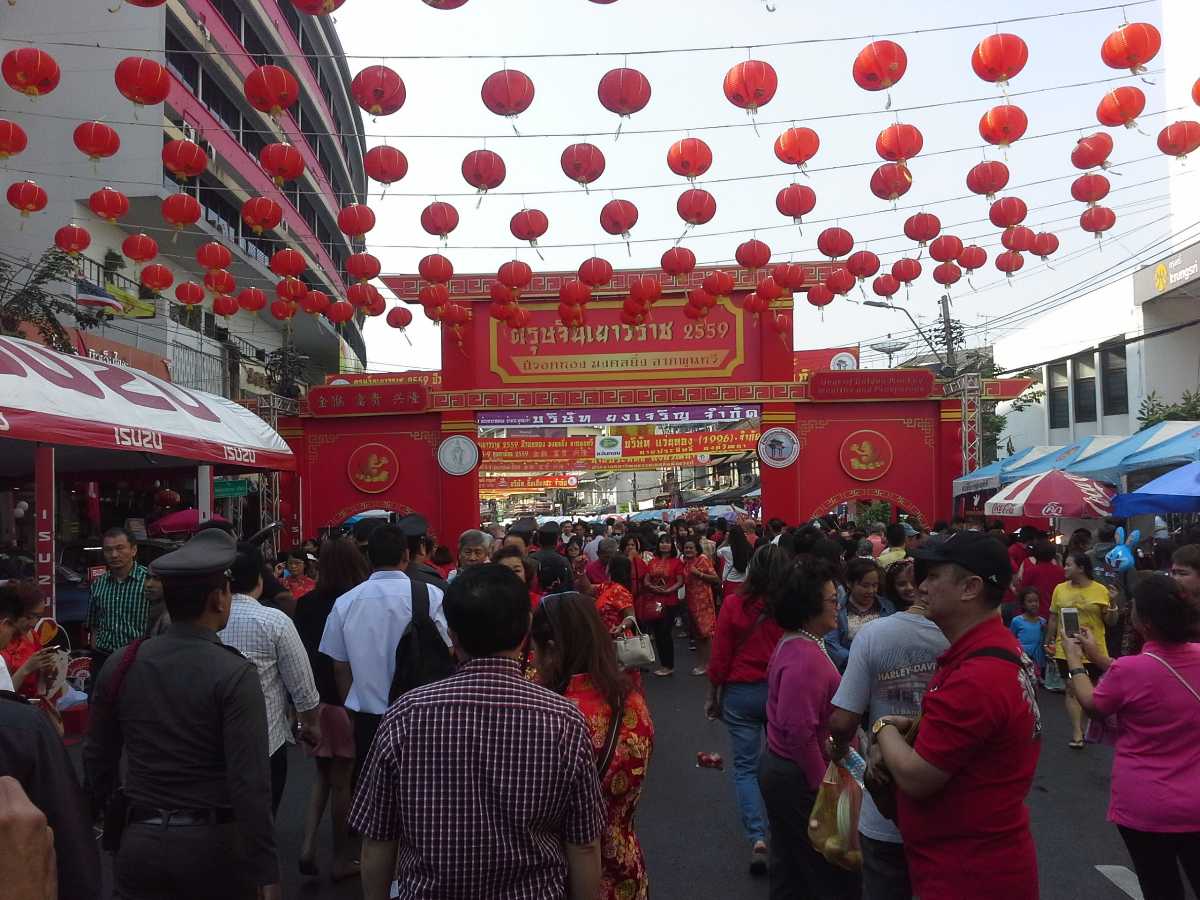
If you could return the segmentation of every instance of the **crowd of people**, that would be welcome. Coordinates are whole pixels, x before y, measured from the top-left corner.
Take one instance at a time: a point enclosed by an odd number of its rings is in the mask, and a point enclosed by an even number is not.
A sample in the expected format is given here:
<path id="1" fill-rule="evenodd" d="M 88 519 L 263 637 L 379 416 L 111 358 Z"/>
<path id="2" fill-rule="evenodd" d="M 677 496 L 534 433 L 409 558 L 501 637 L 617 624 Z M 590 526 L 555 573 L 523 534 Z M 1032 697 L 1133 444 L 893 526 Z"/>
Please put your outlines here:
<path id="1" fill-rule="evenodd" d="M 99 862 L 91 824 L 102 828 L 118 897 L 277 898 L 280 878 L 274 821 L 298 742 L 315 768 L 298 859 L 304 877 L 361 878 L 363 897 L 643 899 L 651 888 L 635 819 L 656 736 L 643 679 L 674 675 L 677 641 L 690 651 L 691 675 L 708 680 L 703 713 L 729 730 L 734 794 L 753 876 L 769 878 L 771 898 L 1038 898 L 1038 866 L 1026 803 L 1043 744 L 1038 688 L 1063 689 L 1074 751 L 1092 742 L 1115 743 L 1110 811 L 1148 900 L 1183 898 L 1183 877 L 1200 889 L 1200 748 L 1193 739 L 1200 701 L 1200 533 L 1184 533 L 1169 553 L 1114 567 L 1115 527 L 1074 534 L 1063 551 L 1037 530 L 898 522 L 861 529 L 831 520 L 792 527 L 781 521 L 683 519 L 670 523 L 517 523 L 463 532 L 452 551 L 438 542 L 421 516 L 369 521 L 271 559 L 218 524 L 144 567 L 135 540 L 121 528 L 103 536 L 107 572 L 93 584 L 90 620 L 94 672 L 81 787 L 51 718 L 28 703 L 52 662 L 23 644 L 40 615 L 41 596 L 26 583 L 0 587 L 0 659 L 0 777 L 0 826 L 37 853 L 39 829 L 53 828 L 53 862 L 27 865 L 21 877 L 55 879 L 63 899 L 97 897 Z M 829 763 L 853 754 L 869 759 L 857 836 L 862 867 L 832 864 L 809 840 L 810 815 Z M 616 644 L 649 635 L 654 659 L 624 667 Z M 333 858 L 320 860 L 318 831 L 328 813 Z"/>

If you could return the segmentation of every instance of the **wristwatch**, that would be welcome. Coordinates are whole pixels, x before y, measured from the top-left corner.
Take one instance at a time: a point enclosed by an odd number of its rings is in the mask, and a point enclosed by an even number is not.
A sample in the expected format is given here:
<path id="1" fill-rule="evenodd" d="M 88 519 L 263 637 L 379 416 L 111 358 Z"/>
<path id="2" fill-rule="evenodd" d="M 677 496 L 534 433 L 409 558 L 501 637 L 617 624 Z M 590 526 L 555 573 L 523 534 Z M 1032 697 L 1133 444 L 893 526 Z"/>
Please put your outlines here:
<path id="1" fill-rule="evenodd" d="M 1077 675 L 1087 675 L 1087 670 L 1083 667 L 1077 667 L 1075 668 L 1069 669 L 1068 673 L 1069 677 L 1073 677 Z"/>
<path id="2" fill-rule="evenodd" d="M 892 721 L 885 717 L 880 717 L 873 725 L 871 730 L 872 736 L 876 736 L 883 728 L 889 726 L 896 727 Z"/>

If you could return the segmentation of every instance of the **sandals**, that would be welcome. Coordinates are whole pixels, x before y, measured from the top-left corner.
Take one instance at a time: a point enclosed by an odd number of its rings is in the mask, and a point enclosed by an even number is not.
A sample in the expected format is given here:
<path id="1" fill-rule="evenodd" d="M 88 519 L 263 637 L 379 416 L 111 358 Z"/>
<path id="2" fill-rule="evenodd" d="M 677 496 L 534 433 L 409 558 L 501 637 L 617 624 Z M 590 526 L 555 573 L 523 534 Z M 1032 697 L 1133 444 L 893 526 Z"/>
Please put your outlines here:
<path id="1" fill-rule="evenodd" d="M 663 677 L 669 676 L 673 674 L 673 669 L 660 668 L 654 670 L 653 672 L 654 676 Z"/>
<path id="2" fill-rule="evenodd" d="M 707 674 L 707 669 L 704 667 L 695 667 L 690 671 L 690 675 L 698 677 L 703 676 Z"/>
<path id="3" fill-rule="evenodd" d="M 1078 750 L 1084 748 L 1085 744 L 1084 740 L 1080 739 L 1081 740 L 1075 740 L 1069 741 L 1067 745 L 1069 748 Z"/>

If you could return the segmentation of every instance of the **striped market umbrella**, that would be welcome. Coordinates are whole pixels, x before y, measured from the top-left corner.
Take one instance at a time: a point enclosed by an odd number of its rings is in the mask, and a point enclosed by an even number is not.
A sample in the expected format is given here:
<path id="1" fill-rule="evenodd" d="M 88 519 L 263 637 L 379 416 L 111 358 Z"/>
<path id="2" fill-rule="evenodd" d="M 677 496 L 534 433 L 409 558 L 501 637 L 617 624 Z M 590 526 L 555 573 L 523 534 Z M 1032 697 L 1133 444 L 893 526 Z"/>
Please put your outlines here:
<path id="1" fill-rule="evenodd" d="M 1009 517 L 1102 518 L 1111 515 L 1113 498 L 1116 492 L 1113 486 L 1088 478 L 1069 474 L 1059 470 L 1051 470 L 1023 478 L 1004 487 L 985 503 L 985 516 Z"/>

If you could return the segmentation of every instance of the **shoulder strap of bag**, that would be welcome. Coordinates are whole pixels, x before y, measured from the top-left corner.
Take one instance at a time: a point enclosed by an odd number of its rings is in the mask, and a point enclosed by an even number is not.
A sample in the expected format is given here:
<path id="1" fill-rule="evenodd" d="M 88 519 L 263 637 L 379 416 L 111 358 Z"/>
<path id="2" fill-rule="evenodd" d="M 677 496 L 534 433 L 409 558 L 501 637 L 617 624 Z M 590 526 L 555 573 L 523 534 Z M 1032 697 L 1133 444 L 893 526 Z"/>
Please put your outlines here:
<path id="1" fill-rule="evenodd" d="M 110 706 L 115 706 L 123 687 L 125 679 L 136 658 L 141 646 L 144 642 L 144 637 L 135 640 L 127 646 L 110 681 L 106 686 L 106 690 L 100 698 L 104 703 Z M 97 679 L 100 673 L 96 673 Z"/>
<path id="2" fill-rule="evenodd" d="M 430 609 L 428 587 L 426 583 L 414 579 L 410 579 L 412 599 L 412 621 L 418 624 L 430 619 Z"/>
<path id="3" fill-rule="evenodd" d="M 603 755 L 597 764 L 598 778 L 603 780 L 614 757 L 622 720 L 625 701 L 623 697 L 610 720 L 606 744 Z"/>
<path id="4" fill-rule="evenodd" d="M 1165 660 L 1156 654 L 1143 650 L 1143 654 L 1156 660 L 1163 666 L 1200 702 L 1200 693 L 1190 684 L 1189 684 L 1177 670 Z"/>
<path id="5" fill-rule="evenodd" d="M 986 647 L 968 654 L 964 658 L 964 660 L 979 657 L 988 657 L 1000 659 L 1010 662 L 1019 666 L 1023 665 L 1020 656 L 1012 652 L 999 647 Z"/>

